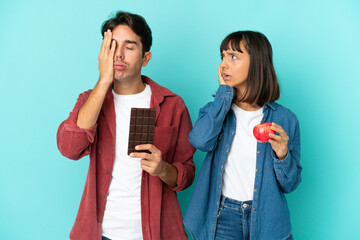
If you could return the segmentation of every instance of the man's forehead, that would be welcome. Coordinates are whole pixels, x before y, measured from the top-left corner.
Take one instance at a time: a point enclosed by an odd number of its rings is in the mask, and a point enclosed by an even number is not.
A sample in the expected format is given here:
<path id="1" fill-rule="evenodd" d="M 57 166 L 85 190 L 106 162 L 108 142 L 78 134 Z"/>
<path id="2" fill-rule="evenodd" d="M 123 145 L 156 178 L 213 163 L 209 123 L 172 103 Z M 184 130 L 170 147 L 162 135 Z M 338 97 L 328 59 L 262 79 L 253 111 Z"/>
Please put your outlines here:
<path id="1" fill-rule="evenodd" d="M 135 42 L 137 43 L 140 42 L 140 38 L 129 26 L 125 25 L 119 25 L 115 27 L 112 32 L 113 34 L 113 38 L 124 41 Z"/>

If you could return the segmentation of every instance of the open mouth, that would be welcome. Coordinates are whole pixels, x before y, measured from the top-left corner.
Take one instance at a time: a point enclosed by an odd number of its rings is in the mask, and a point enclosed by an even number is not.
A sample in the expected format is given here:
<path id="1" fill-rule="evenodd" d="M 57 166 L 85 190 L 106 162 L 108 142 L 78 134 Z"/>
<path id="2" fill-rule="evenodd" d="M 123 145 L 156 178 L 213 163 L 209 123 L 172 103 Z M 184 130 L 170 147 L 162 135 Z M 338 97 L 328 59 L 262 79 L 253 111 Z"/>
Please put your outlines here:
<path id="1" fill-rule="evenodd" d="M 231 77 L 231 75 L 225 73 L 221 74 L 223 75 L 224 80 L 229 80 Z"/>

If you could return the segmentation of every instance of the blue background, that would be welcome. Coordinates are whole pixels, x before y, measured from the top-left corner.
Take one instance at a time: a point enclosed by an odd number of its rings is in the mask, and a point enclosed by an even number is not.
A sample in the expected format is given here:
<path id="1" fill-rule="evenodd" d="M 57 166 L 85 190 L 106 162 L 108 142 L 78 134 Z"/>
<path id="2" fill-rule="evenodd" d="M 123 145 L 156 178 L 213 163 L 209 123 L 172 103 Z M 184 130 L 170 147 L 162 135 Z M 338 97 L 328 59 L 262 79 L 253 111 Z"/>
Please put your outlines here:
<path id="1" fill-rule="evenodd" d="M 87 173 L 88 157 L 76 162 L 64 158 L 58 151 L 56 145 L 57 126 L 67 117 L 80 93 L 94 86 L 98 78 L 98 64 L 97 57 L 101 43 L 100 26 L 115 10 L 125 10 L 143 15 L 153 31 L 153 58 L 142 72 L 181 96 L 188 106 L 193 122 L 197 117 L 199 108 L 212 99 L 211 95 L 217 88 L 217 66 L 220 62 L 219 45 L 223 38 L 230 32 L 249 29 L 263 32 L 269 39 L 273 47 L 275 65 L 282 91 L 279 102 L 296 113 L 301 124 L 303 181 L 295 192 L 287 195 L 295 239 L 360 239 L 360 182 L 358 149 L 359 145 L 359 71 L 360 1 L 309 1 L 264 0 L 242 1 L 237 0 L 221 1 L 97 1 L 81 0 L 43 1 L 1 0 L 0 5 L 0 75 L 0 101 L 1 107 L 0 160 L 0 239 L 67 239 L 76 215 Z M 193 189 L 191 187 L 177 195 L 184 214 Z M 194 157 L 198 173 L 205 153 L 197 152 Z"/>

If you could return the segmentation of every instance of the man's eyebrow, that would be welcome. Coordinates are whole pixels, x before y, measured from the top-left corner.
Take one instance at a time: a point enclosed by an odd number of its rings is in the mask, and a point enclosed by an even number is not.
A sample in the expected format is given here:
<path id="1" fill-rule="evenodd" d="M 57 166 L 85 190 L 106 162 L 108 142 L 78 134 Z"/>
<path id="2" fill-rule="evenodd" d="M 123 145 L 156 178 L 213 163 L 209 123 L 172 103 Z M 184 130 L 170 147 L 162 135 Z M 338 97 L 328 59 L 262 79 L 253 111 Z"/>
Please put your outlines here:
<path id="1" fill-rule="evenodd" d="M 129 44 L 133 44 L 138 45 L 136 41 L 129 40 L 125 40 L 125 43 Z"/>

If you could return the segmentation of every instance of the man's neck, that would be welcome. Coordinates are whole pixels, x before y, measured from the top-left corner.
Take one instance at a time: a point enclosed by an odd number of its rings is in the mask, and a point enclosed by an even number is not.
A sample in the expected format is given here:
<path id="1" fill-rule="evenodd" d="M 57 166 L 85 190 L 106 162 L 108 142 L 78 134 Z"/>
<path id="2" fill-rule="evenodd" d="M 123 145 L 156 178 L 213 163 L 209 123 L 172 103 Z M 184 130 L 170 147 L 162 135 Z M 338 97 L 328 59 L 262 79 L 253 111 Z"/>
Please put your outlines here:
<path id="1" fill-rule="evenodd" d="M 113 89 L 116 94 L 123 95 L 127 95 L 136 94 L 141 92 L 145 89 L 145 85 L 142 81 L 141 76 L 138 76 L 140 77 L 130 80 L 124 81 L 118 80 L 114 80 L 114 82 Z"/>

